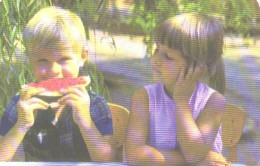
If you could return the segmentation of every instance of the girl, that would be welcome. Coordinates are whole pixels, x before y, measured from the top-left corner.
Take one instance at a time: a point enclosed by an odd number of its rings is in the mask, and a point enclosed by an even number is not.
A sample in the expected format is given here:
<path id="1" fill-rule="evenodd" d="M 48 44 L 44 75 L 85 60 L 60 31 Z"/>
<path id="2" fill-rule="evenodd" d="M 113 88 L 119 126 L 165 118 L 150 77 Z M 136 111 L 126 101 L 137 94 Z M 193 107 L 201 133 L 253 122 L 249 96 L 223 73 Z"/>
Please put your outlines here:
<path id="1" fill-rule="evenodd" d="M 190 164 L 223 165 L 227 163 L 221 153 L 222 149 L 221 132 L 221 119 L 226 107 L 226 103 L 223 95 L 225 88 L 225 80 L 224 65 L 222 57 L 223 49 L 223 30 L 221 25 L 217 20 L 210 16 L 195 14 L 181 14 L 166 21 L 158 27 L 155 36 L 156 49 L 151 60 L 153 75 L 157 83 L 146 86 L 138 91 L 133 95 L 131 107 L 129 125 L 127 133 L 126 148 L 126 158 L 129 164 L 138 165 L 159 165 L 164 164 L 169 165 Z M 207 84 L 211 85 L 211 89 Z"/>

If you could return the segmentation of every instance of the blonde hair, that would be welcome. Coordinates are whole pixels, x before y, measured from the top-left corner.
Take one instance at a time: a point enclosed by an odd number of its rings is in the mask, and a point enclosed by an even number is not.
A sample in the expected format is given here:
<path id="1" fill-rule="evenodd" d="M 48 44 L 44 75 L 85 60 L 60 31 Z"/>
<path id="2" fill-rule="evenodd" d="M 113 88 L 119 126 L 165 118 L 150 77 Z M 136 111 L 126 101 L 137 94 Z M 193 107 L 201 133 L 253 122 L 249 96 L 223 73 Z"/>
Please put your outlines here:
<path id="1" fill-rule="evenodd" d="M 86 49 L 86 43 L 87 45 L 85 30 L 82 22 L 79 16 L 67 10 L 57 7 L 48 7 L 42 9 L 34 15 L 32 19 L 28 23 L 23 33 L 23 40 L 27 55 L 32 55 L 35 51 L 42 47 L 58 46 L 58 48 L 67 47 L 71 47 L 75 54 L 81 54 L 83 49 Z"/>
<path id="2" fill-rule="evenodd" d="M 157 29 L 155 33 L 155 42 L 165 45 L 172 49 L 175 49 L 181 51 L 183 57 L 189 64 L 194 61 L 201 63 L 206 64 L 210 73 L 213 73 L 210 77 L 210 86 L 218 91 L 223 94 L 225 91 L 225 70 L 223 60 L 222 58 L 223 50 L 224 34 L 223 29 L 219 21 L 213 17 L 206 15 L 202 14 L 188 13 L 183 13 L 185 14 L 178 15 L 163 22 Z"/>

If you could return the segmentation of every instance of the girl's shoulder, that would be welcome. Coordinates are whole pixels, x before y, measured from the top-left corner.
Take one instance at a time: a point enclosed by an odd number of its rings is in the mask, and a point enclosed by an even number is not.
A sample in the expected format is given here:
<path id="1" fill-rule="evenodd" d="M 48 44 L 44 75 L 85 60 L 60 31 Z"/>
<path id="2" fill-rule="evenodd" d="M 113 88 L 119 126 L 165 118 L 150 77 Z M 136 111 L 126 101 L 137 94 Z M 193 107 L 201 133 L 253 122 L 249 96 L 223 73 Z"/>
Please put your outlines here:
<path id="1" fill-rule="evenodd" d="M 155 90 L 163 88 L 163 84 L 161 83 L 152 83 L 154 84 L 145 85 L 144 87 L 147 91 L 151 90 Z"/>
<path id="2" fill-rule="evenodd" d="M 148 95 L 146 86 L 145 86 L 141 88 L 140 88 L 136 91 L 135 92 L 132 96 L 132 102 L 136 100 L 141 100 L 146 101 L 147 100 L 148 102 Z"/>
<path id="3" fill-rule="evenodd" d="M 214 100 L 212 99 L 219 100 L 224 100 L 225 102 L 225 97 L 220 93 L 216 90 L 212 88 L 208 85 L 204 83 L 200 82 L 199 81 L 197 89 L 198 91 L 197 93 L 203 94 L 202 93 L 209 96 L 209 99 Z"/>
<path id="4" fill-rule="evenodd" d="M 147 114 L 149 110 L 149 97 L 147 92 L 145 88 L 143 87 L 139 89 L 138 89 L 133 95 L 131 99 L 131 105 L 130 114 L 132 113 L 136 114 L 141 115 Z"/>
<path id="5" fill-rule="evenodd" d="M 206 107 L 210 107 L 211 108 L 210 110 L 214 109 L 215 111 L 215 107 L 218 110 L 223 110 L 221 109 L 225 108 L 225 100 L 224 96 L 217 91 L 206 84 L 201 82 L 200 81 L 197 85 L 195 90 L 191 98 L 191 103 L 194 107 L 194 110 L 197 110 L 197 114 L 199 114 L 199 112 L 206 109 L 207 111 Z M 221 114 L 221 111 L 220 112 Z"/>
<path id="6" fill-rule="evenodd" d="M 159 83 L 154 83 L 152 84 L 146 85 L 143 87 L 137 90 L 132 97 L 132 100 L 138 99 L 147 100 L 148 102 L 150 94 L 153 93 L 157 92 L 159 90 L 163 89 L 163 84 Z"/>
<path id="7" fill-rule="evenodd" d="M 224 100 L 224 96 L 221 94 L 216 90 L 212 88 L 206 84 L 201 82 L 198 82 L 198 83 L 195 90 L 193 95 L 195 95 L 197 99 L 204 100 L 206 102 L 211 98 L 215 99 L 217 95 L 219 97 L 217 97 L 218 99 L 216 100 L 220 100 L 220 96 L 222 101 L 223 98 Z"/>
<path id="8" fill-rule="evenodd" d="M 151 84 L 144 86 L 144 88 L 146 91 L 147 95 L 149 98 L 150 99 L 157 98 L 159 94 L 159 96 L 160 96 L 165 93 L 164 90 L 164 85 L 161 83 L 155 83 Z"/>
<path id="9" fill-rule="evenodd" d="M 208 85 L 204 83 L 199 81 L 196 87 L 197 94 L 198 93 L 205 93 L 203 94 L 207 93 L 211 94 L 210 95 L 214 93 L 215 91 L 216 93 L 216 90 L 212 88 Z"/>
<path id="10" fill-rule="evenodd" d="M 206 102 L 205 109 L 206 110 L 207 110 L 213 114 L 217 114 L 215 113 L 222 115 L 224 112 L 226 108 L 226 100 L 224 96 L 220 93 L 212 88 L 211 89 L 208 85 L 204 84 L 203 86 L 205 86 L 204 88 L 208 87 L 207 88 L 208 94 L 208 98 Z"/>
<path id="11" fill-rule="evenodd" d="M 207 103 L 207 105 L 211 105 L 213 108 L 217 108 L 222 112 L 221 110 L 225 111 L 226 104 L 226 100 L 224 96 L 218 92 L 216 90 L 210 97 Z"/>

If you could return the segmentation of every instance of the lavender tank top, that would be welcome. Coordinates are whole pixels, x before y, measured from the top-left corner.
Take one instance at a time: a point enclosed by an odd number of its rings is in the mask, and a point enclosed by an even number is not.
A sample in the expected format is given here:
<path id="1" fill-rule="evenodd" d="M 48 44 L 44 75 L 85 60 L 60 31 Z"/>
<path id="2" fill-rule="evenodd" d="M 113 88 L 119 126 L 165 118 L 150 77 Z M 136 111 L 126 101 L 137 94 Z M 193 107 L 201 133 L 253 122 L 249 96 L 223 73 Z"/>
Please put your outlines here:
<path id="1" fill-rule="evenodd" d="M 164 90 L 164 85 L 161 83 L 155 83 L 150 85 L 144 86 L 148 94 L 149 98 L 150 125 L 150 130 L 149 134 L 150 140 L 150 145 L 156 148 L 160 149 L 164 149 L 171 150 L 175 149 L 177 142 L 177 130 L 175 112 L 175 105 L 174 100 L 167 95 Z M 210 96 L 216 91 L 211 88 L 205 84 L 198 82 L 198 83 L 190 99 L 190 105 L 192 109 L 192 114 L 194 119 L 196 120 L 199 114 L 204 108 Z M 222 127 L 220 127 L 215 140 L 212 150 L 221 154 L 222 150 L 222 141 L 221 137 L 222 133 Z"/>

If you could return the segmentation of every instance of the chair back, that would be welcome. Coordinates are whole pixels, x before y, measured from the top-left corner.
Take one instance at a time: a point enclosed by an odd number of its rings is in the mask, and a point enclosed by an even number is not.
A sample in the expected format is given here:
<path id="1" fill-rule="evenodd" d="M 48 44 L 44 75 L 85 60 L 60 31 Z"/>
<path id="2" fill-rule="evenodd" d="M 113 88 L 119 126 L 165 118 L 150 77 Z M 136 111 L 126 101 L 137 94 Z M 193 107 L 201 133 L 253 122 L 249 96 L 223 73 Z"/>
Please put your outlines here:
<path id="1" fill-rule="evenodd" d="M 236 163 L 237 161 L 237 145 L 239 141 L 242 134 L 245 123 L 246 117 L 245 111 L 238 107 L 232 104 L 228 103 L 227 102 L 226 110 L 223 116 L 222 121 L 222 138 L 223 146 L 227 148 L 228 148 L 228 157 L 227 157 L 230 162 L 232 162 Z"/>
<path id="2" fill-rule="evenodd" d="M 113 121 L 113 125 L 114 133 L 113 137 L 119 152 L 118 153 L 118 159 L 117 157 L 118 162 L 122 162 L 123 160 L 123 151 L 125 142 L 126 132 L 129 117 L 129 113 L 128 109 L 122 106 L 116 104 L 110 103 L 108 103 L 108 105 L 111 111 Z"/>

